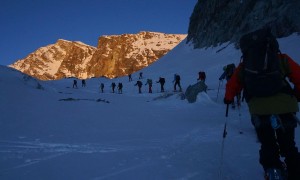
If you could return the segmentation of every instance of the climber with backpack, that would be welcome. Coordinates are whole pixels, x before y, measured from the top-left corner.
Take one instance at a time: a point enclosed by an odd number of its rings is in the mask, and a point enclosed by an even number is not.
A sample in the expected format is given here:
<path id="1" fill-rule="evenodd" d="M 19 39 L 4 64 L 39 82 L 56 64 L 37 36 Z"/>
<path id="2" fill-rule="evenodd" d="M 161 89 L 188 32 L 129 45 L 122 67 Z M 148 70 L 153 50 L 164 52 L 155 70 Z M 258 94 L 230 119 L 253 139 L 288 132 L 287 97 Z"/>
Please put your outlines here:
<path id="1" fill-rule="evenodd" d="M 103 94 L 104 90 L 104 83 L 101 83 L 100 86 L 101 91 Z"/>
<path id="2" fill-rule="evenodd" d="M 160 76 L 158 81 L 156 81 L 156 83 L 160 83 L 161 87 L 161 92 L 164 92 L 164 90 L 165 78 L 161 77 Z"/>
<path id="3" fill-rule="evenodd" d="M 115 91 L 115 89 L 116 85 L 113 81 L 111 85 L 112 91 L 113 94 Z"/>
<path id="4" fill-rule="evenodd" d="M 174 87 L 174 92 L 176 92 L 176 87 L 178 86 L 179 87 L 179 91 L 182 92 L 182 89 L 180 83 L 180 78 L 181 80 L 180 75 L 176 74 L 174 74 L 174 81 L 173 79 Z"/>
<path id="5" fill-rule="evenodd" d="M 224 79 L 226 79 L 228 81 L 231 77 L 232 76 L 234 71 L 236 67 L 234 63 L 230 63 L 232 64 L 229 64 L 223 67 L 223 72 L 221 76 L 219 78 L 220 81 Z"/>
<path id="6" fill-rule="evenodd" d="M 137 81 L 135 85 L 133 86 L 138 86 L 138 89 L 139 93 L 142 93 L 141 90 L 143 83 L 141 81 Z"/>
<path id="7" fill-rule="evenodd" d="M 206 73 L 204 71 L 200 71 L 198 74 L 199 76 L 197 80 L 200 81 L 204 82 L 205 84 L 206 77 Z"/>
<path id="8" fill-rule="evenodd" d="M 122 94 L 123 83 L 122 85 L 122 83 L 118 83 L 118 93 L 121 94 Z"/>
<path id="9" fill-rule="evenodd" d="M 224 79 L 226 79 L 226 81 L 230 80 L 230 79 L 233 74 L 233 71 L 234 73 L 236 67 L 234 63 L 230 63 L 232 64 L 229 64 L 223 67 L 223 72 L 219 78 L 219 82 L 218 91 L 219 93 L 219 90 L 221 82 L 223 82 Z M 240 93 L 239 93 L 236 95 L 237 99 L 237 103 L 239 106 L 240 102 Z M 235 101 L 233 101 L 232 104 L 231 103 L 233 110 L 235 107 Z"/>
<path id="10" fill-rule="evenodd" d="M 148 85 L 149 91 L 147 92 L 152 93 L 152 79 L 147 79 L 147 81 L 145 85 Z"/>
<path id="11" fill-rule="evenodd" d="M 294 140 L 295 136 L 295 130 L 297 123 L 296 113 L 299 109 L 297 99 L 294 92 L 286 78 L 288 78 L 290 82 L 294 84 L 296 91 L 300 90 L 300 66 L 286 54 L 280 52 L 278 43 L 276 39 L 272 34 L 270 28 L 263 28 L 247 34 L 241 37 L 239 45 L 242 53 L 242 60 L 230 79 L 227 83 L 224 101 L 227 106 L 233 102 L 235 95 L 244 90 L 246 100 L 253 124 L 255 128 L 258 139 L 261 144 L 259 155 L 259 161 L 265 172 L 265 179 L 272 180 L 276 176 L 279 180 L 287 178 L 289 180 L 300 180 L 300 156 Z M 280 161 L 280 157 L 284 157 L 284 162 Z"/>

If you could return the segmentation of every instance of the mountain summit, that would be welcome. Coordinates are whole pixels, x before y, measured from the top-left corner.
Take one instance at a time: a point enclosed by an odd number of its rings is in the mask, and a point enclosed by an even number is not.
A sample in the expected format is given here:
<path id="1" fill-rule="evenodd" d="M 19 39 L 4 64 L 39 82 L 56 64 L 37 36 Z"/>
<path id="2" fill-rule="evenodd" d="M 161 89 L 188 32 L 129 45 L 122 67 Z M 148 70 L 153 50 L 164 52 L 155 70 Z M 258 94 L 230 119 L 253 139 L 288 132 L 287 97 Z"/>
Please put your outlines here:
<path id="1" fill-rule="evenodd" d="M 172 49 L 180 43 L 187 35 L 179 34 L 168 34 L 153 32 L 141 32 L 137 34 L 128 34 L 108 36 L 101 36 L 98 41 L 98 47 L 91 60 L 87 67 L 88 74 L 95 77 L 104 76 L 111 78 L 119 76 L 123 76 L 137 71 L 149 65 L 157 60 L 166 54 Z"/>
<path id="2" fill-rule="evenodd" d="M 97 47 L 90 46 L 78 41 L 69 41 L 60 39 L 56 43 L 40 48 L 23 59 L 19 60 L 11 65 L 9 66 L 24 73 L 42 80 L 51 80 L 60 79 L 68 77 L 87 78 L 104 76 L 105 77 L 112 78 L 126 75 L 137 71 L 151 64 L 167 53 L 182 41 L 187 36 L 183 34 L 167 34 L 155 32 L 141 32 L 137 34 L 110 35 L 102 36 L 99 38 Z"/>

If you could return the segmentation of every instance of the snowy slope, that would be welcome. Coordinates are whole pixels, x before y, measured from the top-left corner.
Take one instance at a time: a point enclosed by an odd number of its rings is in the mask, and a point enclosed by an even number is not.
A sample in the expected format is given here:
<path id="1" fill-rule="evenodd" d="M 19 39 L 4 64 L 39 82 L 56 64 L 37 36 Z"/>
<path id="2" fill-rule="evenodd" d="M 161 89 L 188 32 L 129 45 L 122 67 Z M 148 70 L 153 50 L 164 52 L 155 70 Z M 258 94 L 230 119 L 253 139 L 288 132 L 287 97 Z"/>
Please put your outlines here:
<path id="1" fill-rule="evenodd" d="M 194 179 L 209 180 L 216 179 L 245 180 L 262 179 L 262 169 L 258 163 L 258 154 L 259 146 L 257 142 L 254 130 L 250 122 L 246 104 L 242 104 L 240 111 L 230 109 L 229 116 L 225 119 L 225 106 L 222 102 L 224 91 L 225 82 L 221 84 L 220 92 L 217 100 L 218 77 L 222 72 L 222 67 L 228 63 L 233 62 L 238 63 L 241 53 L 230 45 L 219 53 L 215 53 L 224 46 L 205 49 L 194 49 L 183 42 L 167 55 L 147 68 L 142 70 L 145 84 L 147 78 L 152 78 L 155 82 L 160 75 L 166 78 L 166 90 L 171 93 L 174 72 L 181 75 L 183 89 L 196 82 L 198 71 L 203 70 L 207 72 L 207 84 L 210 89 L 207 94 L 203 93 L 199 94 L 196 103 L 190 104 L 185 100 L 180 100 L 180 96 L 176 93 L 167 98 L 162 98 L 163 94 L 159 93 L 159 85 L 154 83 L 153 94 L 147 94 L 147 86 L 143 86 L 143 93 L 139 95 L 135 84 L 139 72 L 133 75 L 134 81 L 128 82 L 127 77 L 110 80 L 102 78 L 87 79 L 87 87 L 83 88 L 79 82 L 77 90 L 72 88 L 72 79 L 42 82 L 31 78 L 9 68 L 0 66 L 0 179 L 41 179 L 45 180 L 68 179 L 80 180 L 121 179 L 147 179 L 151 180 L 182 179 Z M 300 36 L 293 35 L 288 38 L 279 40 L 282 52 L 286 52 L 300 64 L 300 57 L 299 46 Z M 109 85 L 113 82 L 123 82 L 123 94 L 111 93 Z M 226 119 L 228 135 L 223 139 L 222 134 Z M 105 93 L 99 93 L 99 86 L 102 81 L 105 85 Z M 300 145 L 300 131 L 296 129 L 296 138 L 298 146 Z M 222 150 L 222 140 L 224 145 Z"/>

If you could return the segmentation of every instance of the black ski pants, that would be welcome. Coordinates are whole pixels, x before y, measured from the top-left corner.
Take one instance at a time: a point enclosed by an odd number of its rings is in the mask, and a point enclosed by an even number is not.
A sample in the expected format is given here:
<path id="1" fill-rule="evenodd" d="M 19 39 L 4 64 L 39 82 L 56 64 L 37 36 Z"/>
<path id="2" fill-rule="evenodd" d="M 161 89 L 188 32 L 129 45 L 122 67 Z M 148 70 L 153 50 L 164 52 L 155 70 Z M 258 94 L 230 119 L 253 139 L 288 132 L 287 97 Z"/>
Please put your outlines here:
<path id="1" fill-rule="evenodd" d="M 164 83 L 160 83 L 161 87 L 161 92 L 164 92 Z"/>
<path id="2" fill-rule="evenodd" d="M 260 157 L 259 161 L 265 170 L 269 168 L 275 168 L 282 169 L 282 163 L 280 159 L 280 156 L 285 158 L 285 163 L 287 167 L 288 173 L 288 180 L 300 180 L 300 156 L 294 140 L 295 136 L 295 129 L 297 125 L 297 121 L 293 114 L 289 113 L 290 114 L 283 114 L 279 115 L 279 119 L 280 127 L 276 130 L 272 127 L 269 115 L 257 116 L 259 120 L 256 122 L 255 127 L 258 138 L 261 144 L 261 148 L 259 152 Z"/>
<path id="3" fill-rule="evenodd" d="M 174 91 L 176 91 L 176 87 L 177 85 L 180 89 L 181 92 L 181 88 L 180 81 L 175 81 L 174 87 Z"/>

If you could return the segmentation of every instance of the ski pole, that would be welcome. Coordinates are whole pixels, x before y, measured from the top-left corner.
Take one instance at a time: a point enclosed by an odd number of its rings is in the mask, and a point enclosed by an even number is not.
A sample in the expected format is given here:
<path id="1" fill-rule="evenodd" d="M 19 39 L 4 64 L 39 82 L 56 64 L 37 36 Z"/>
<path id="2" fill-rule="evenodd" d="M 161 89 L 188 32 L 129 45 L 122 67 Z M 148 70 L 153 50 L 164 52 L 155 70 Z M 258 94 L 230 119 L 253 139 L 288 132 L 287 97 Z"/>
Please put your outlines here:
<path id="1" fill-rule="evenodd" d="M 225 117 L 226 117 L 223 133 L 223 137 L 222 141 L 221 154 L 220 166 L 219 173 L 221 180 L 223 175 L 222 173 L 223 165 L 224 147 L 224 143 L 227 133 L 227 122 L 228 118 L 229 104 L 227 104 L 226 108 L 226 112 Z"/>
<path id="2" fill-rule="evenodd" d="M 227 134 L 227 124 L 228 114 L 229 108 L 229 104 L 227 104 L 226 109 L 226 114 L 225 115 L 226 119 L 223 133 L 223 138 L 224 140 Z"/>
<path id="3" fill-rule="evenodd" d="M 220 89 L 221 79 L 219 82 L 217 94 L 216 101 L 218 101 L 219 89 Z"/>

